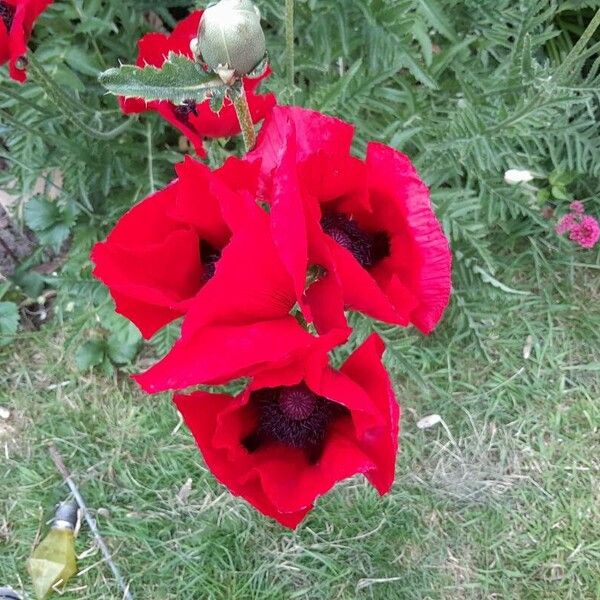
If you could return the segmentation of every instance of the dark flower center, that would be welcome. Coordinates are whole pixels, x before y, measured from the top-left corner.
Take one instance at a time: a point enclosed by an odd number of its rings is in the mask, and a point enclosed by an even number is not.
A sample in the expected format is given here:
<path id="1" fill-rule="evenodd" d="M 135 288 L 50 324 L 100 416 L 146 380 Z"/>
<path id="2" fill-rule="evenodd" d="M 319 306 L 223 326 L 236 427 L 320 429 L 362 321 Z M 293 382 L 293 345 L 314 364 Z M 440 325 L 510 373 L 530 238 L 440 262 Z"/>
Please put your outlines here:
<path id="1" fill-rule="evenodd" d="M 248 451 L 252 452 L 270 442 L 278 442 L 293 448 L 299 448 L 305 450 L 309 462 L 315 463 L 321 455 L 329 426 L 333 420 L 348 412 L 344 407 L 312 392 L 305 384 L 301 383 L 295 386 L 264 389 L 251 393 L 250 405 L 257 411 L 258 423 L 256 430 L 248 436 L 242 442 Z"/>
<path id="2" fill-rule="evenodd" d="M 204 240 L 200 241 L 200 256 L 203 268 L 201 279 L 203 284 L 209 281 L 214 276 L 217 263 L 221 256 L 221 251 Z"/>
<path id="3" fill-rule="evenodd" d="M 174 111 L 178 119 L 183 122 L 187 124 L 189 121 L 189 117 L 191 113 L 197 116 L 196 104 L 194 100 L 188 99 L 184 100 L 182 104 L 175 107 Z"/>
<path id="4" fill-rule="evenodd" d="M 0 17 L 4 23 L 7 31 L 9 31 L 12 25 L 15 13 L 15 8 L 11 5 L 7 3 L 0 0 Z"/>
<path id="5" fill-rule="evenodd" d="M 322 230 L 343 247 L 352 253 L 359 263 L 365 268 L 373 267 L 378 261 L 389 255 L 390 251 L 389 236 L 384 232 L 371 233 L 362 229 L 356 221 L 341 213 L 326 213 L 321 220 Z"/>

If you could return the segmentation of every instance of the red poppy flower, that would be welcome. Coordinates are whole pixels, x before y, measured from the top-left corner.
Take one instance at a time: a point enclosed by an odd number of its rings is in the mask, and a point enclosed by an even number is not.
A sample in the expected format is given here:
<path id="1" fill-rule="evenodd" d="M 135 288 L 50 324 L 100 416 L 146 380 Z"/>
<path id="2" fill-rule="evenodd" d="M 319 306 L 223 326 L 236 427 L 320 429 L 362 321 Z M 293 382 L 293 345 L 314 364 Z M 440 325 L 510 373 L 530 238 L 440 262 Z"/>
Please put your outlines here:
<path id="1" fill-rule="evenodd" d="M 41 14 L 53 0 L 0 0 L 0 65 L 9 62 L 9 72 L 12 79 L 23 83 L 26 79 L 26 70 L 17 67 L 17 61 L 26 54 L 28 40 L 35 22 Z"/>
<path id="2" fill-rule="evenodd" d="M 451 257 L 448 242 L 431 206 L 428 189 L 406 156 L 380 143 L 369 143 L 365 162 L 353 157 L 350 152 L 354 128 L 343 121 L 297 107 L 275 107 L 261 129 L 256 147 L 247 157 L 249 162 L 261 164 L 261 191 L 270 204 L 273 235 L 283 260 L 294 280 L 298 292 L 304 289 L 307 264 L 323 267 L 326 273 L 299 298 L 311 309 L 318 329 L 326 330 L 339 320 L 339 305 L 363 312 L 374 318 L 405 326 L 412 323 L 425 333 L 431 332 L 440 319 L 449 299 L 451 283 Z"/>
<path id="3" fill-rule="evenodd" d="M 198 155 L 202 157 L 206 155 L 202 141 L 205 138 L 229 137 L 240 133 L 240 128 L 233 105 L 228 99 L 219 114 L 212 111 L 208 101 L 197 103 L 190 101 L 179 106 L 167 101 L 152 101 L 147 103 L 141 99 L 131 99 L 119 98 L 120 106 L 126 114 L 137 113 L 154 110 L 160 113 L 162 117 L 183 133 L 192 143 Z M 190 42 L 197 34 L 199 22 L 203 11 L 195 11 L 178 23 L 170 35 L 158 33 L 150 33 L 141 38 L 138 43 L 139 53 L 135 64 L 139 66 L 151 65 L 161 67 L 170 52 L 181 54 L 191 58 Z M 262 80 L 270 74 L 270 69 L 260 77 L 252 79 L 244 78 L 244 85 L 253 122 L 260 122 L 277 102 L 273 94 L 256 95 L 256 90 Z"/>
<path id="4" fill-rule="evenodd" d="M 329 366 L 324 344 L 308 349 L 303 356 L 286 365 L 268 369 L 257 375 L 243 392 L 236 397 L 202 392 L 175 396 L 174 400 L 194 436 L 208 466 L 218 480 L 235 494 L 243 497 L 264 514 L 293 529 L 313 507 L 316 499 L 327 492 L 338 482 L 359 473 L 363 473 L 380 494 L 387 494 L 393 482 L 398 441 L 399 408 L 381 360 L 384 345 L 376 335 L 372 335 L 338 371 Z"/>
<path id="5" fill-rule="evenodd" d="M 105 241 L 97 244 L 92 251 L 93 274 L 108 286 L 118 311 L 135 323 L 145 337 L 151 337 L 161 326 L 191 311 L 183 330 L 188 340 L 197 329 L 209 324 L 232 325 L 279 318 L 288 315 L 295 301 L 291 279 L 279 258 L 270 235 L 268 214 L 255 202 L 257 168 L 231 157 L 220 169 L 213 171 L 187 156 L 185 161 L 176 167 L 178 179 L 162 190 L 140 202 L 122 217 Z"/>

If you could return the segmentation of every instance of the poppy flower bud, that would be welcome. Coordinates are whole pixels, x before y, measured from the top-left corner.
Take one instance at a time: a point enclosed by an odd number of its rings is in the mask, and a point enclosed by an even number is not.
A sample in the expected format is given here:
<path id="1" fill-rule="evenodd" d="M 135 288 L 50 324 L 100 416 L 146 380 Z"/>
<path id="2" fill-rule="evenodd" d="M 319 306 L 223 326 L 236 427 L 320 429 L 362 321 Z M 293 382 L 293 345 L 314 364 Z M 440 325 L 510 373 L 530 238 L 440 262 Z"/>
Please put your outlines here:
<path id="1" fill-rule="evenodd" d="M 197 57 L 222 78 L 224 82 L 230 84 L 238 78 L 251 72 L 264 57 L 266 50 L 265 38 L 260 22 L 260 11 L 250 0 L 222 0 L 205 10 L 200 22 L 197 39 L 192 47 Z"/>

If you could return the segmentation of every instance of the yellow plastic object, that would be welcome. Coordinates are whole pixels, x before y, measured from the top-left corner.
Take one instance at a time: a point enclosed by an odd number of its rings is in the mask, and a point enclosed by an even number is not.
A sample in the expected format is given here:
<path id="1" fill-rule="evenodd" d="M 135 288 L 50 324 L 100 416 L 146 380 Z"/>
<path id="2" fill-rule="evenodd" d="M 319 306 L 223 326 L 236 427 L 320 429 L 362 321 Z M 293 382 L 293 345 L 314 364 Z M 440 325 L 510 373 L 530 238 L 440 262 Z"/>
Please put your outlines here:
<path id="1" fill-rule="evenodd" d="M 77 571 L 74 537 L 74 527 L 76 519 L 77 508 L 73 508 L 75 517 L 70 519 L 65 519 L 64 504 L 58 510 L 51 530 L 34 551 L 28 561 L 27 567 L 31 577 L 35 593 L 39 600 L 45 600 L 52 591 L 53 587 L 58 584 L 63 587 L 66 583 Z"/>

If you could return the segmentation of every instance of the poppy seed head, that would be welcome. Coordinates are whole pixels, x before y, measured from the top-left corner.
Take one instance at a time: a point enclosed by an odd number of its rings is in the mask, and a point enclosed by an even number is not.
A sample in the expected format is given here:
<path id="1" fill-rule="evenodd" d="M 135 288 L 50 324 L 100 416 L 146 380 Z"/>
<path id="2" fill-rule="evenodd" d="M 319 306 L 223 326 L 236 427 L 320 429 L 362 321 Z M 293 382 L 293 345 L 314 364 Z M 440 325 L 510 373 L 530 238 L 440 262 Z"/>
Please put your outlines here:
<path id="1" fill-rule="evenodd" d="M 388 235 L 384 232 L 370 233 L 362 229 L 356 221 L 341 213 L 329 213 L 322 216 L 321 223 L 324 232 L 337 242 L 341 246 L 350 251 L 359 263 L 365 268 L 373 267 L 380 260 L 388 256 L 390 251 Z"/>
<path id="2" fill-rule="evenodd" d="M 221 251 L 217 249 L 203 239 L 200 243 L 200 256 L 203 269 L 201 280 L 203 284 L 209 281 L 214 276 L 217 263 L 221 256 Z"/>
<path id="3" fill-rule="evenodd" d="M 294 386 L 264 389 L 251 393 L 251 403 L 257 411 L 258 423 L 256 430 L 242 441 L 248 452 L 253 452 L 266 443 L 276 441 L 293 448 L 305 449 L 309 462 L 316 462 L 321 454 L 330 423 L 345 412 L 345 408 L 313 392 L 302 382 Z"/>

